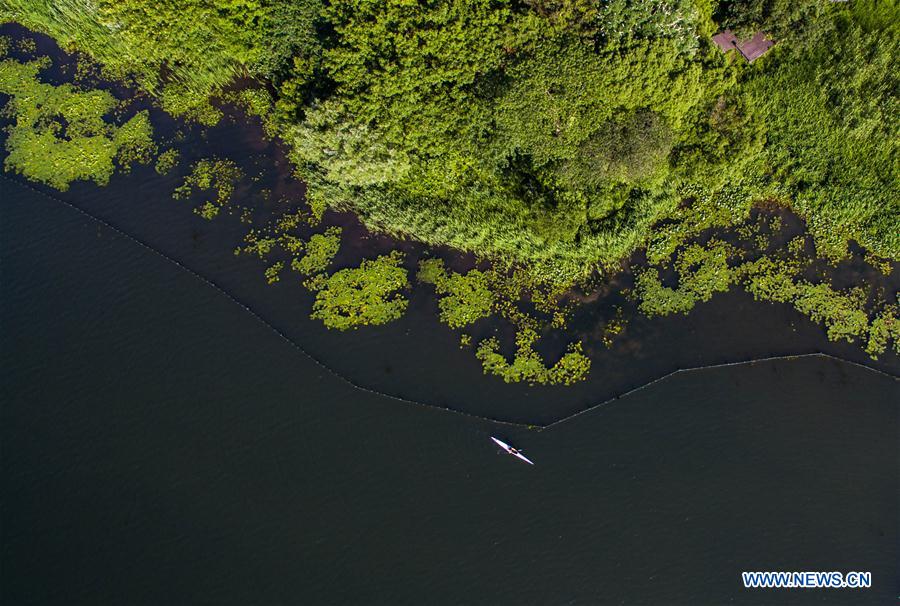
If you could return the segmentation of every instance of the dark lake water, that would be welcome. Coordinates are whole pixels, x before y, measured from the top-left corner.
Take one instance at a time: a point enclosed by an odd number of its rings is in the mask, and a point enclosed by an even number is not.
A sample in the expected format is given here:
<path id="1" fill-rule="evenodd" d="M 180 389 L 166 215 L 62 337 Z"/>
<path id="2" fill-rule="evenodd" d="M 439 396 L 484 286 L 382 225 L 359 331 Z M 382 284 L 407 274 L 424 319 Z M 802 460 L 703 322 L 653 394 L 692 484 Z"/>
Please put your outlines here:
<path id="1" fill-rule="evenodd" d="M 899 381 L 883 374 L 827 358 L 806 358 L 683 373 L 544 431 L 514 428 L 360 392 L 326 372 L 219 292 L 173 264 L 66 207 L 6 179 L 0 179 L 0 374 L 0 454 L 2 463 L 0 597 L 3 604 L 325 604 L 358 603 L 399 604 L 893 604 L 900 590 L 900 466 Z M 329 337 L 303 318 L 305 301 L 296 301 L 294 318 L 258 298 L 254 302 L 314 343 L 334 362 L 402 392 L 406 376 L 373 357 L 380 344 L 419 368 L 448 397 L 467 396 L 461 406 L 514 418 L 517 392 L 482 377 L 469 352 L 458 352 L 429 314 L 415 313 L 398 328 Z M 213 233 L 153 211 L 151 185 L 122 180 L 106 190 L 77 185 L 67 198 L 95 205 L 148 234 L 171 228 L 170 248 L 236 290 L 247 289 L 241 263 L 210 244 Z M 741 570 L 871 570 L 874 586 L 868 590 L 749 591 L 740 584 Z M 536 466 L 522 465 L 492 448 L 491 435 L 504 436 L 526 450 Z M 578 407 L 558 390 L 543 392 L 544 402 L 560 401 L 541 421 Z M 683 344 L 691 329 L 674 327 L 658 338 Z M 753 325 L 733 329 L 752 334 Z"/>

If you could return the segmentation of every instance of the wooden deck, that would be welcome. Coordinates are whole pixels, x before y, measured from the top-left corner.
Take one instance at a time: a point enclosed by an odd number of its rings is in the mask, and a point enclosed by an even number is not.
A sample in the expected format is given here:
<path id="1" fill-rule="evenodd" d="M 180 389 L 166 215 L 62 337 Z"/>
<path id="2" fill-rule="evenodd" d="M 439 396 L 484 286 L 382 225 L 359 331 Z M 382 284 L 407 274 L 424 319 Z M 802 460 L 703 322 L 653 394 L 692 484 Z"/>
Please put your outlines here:
<path id="1" fill-rule="evenodd" d="M 741 41 L 729 30 L 725 30 L 712 37 L 714 42 L 724 52 L 734 49 L 738 50 L 747 61 L 752 63 L 756 59 L 762 56 L 774 45 L 774 41 L 770 39 L 762 32 L 757 32 L 753 37 L 748 40 Z"/>

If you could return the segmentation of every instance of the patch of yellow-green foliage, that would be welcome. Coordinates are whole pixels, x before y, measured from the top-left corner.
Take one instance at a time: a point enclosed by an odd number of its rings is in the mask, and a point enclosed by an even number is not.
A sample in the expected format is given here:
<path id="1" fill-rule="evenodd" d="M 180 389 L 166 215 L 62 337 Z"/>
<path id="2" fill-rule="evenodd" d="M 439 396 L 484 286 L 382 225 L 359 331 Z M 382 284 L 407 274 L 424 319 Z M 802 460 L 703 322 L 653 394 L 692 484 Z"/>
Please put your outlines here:
<path id="1" fill-rule="evenodd" d="M 489 278 L 484 272 L 474 269 L 464 274 L 446 271 L 441 259 L 429 259 L 421 262 L 417 277 L 420 282 L 432 284 L 439 296 L 440 319 L 451 328 L 461 328 L 490 315 L 495 297 L 490 287 Z"/>
<path id="2" fill-rule="evenodd" d="M 264 273 L 266 280 L 268 284 L 272 284 L 280 281 L 280 274 L 284 267 L 284 261 L 278 261 L 271 266 L 266 269 Z"/>
<path id="3" fill-rule="evenodd" d="M 814 321 L 824 324 L 829 339 L 834 341 L 842 339 L 851 342 L 855 339 L 865 340 L 869 331 L 869 315 L 866 308 L 867 294 L 859 287 L 839 291 L 826 282 L 812 283 L 807 280 L 796 278 L 796 264 L 763 258 L 738 269 L 744 276 L 744 287 L 757 299 L 791 304 Z"/>
<path id="4" fill-rule="evenodd" d="M 312 318 L 321 320 L 327 327 L 342 330 L 353 329 L 367 325 L 379 325 L 401 318 L 409 303 L 402 293 L 408 286 L 407 270 L 402 267 L 403 255 L 396 252 L 372 260 L 364 260 L 358 267 L 341 269 L 325 279 L 318 289 L 313 306 Z"/>
<path id="5" fill-rule="evenodd" d="M 324 272 L 330 264 L 340 248 L 341 238 L 341 227 L 330 227 L 325 232 L 311 235 L 305 246 L 305 254 L 301 257 L 295 257 L 291 263 L 291 268 L 301 274 L 310 276 Z"/>
<path id="6" fill-rule="evenodd" d="M 177 166 L 179 159 L 179 153 L 177 149 L 172 148 L 162 152 L 159 155 L 156 162 L 155 167 L 156 172 L 162 175 L 168 174 L 173 169 Z"/>
<path id="7" fill-rule="evenodd" d="M 215 192 L 215 198 L 203 200 L 199 207 L 195 207 L 194 212 L 208 220 L 215 218 L 221 209 L 229 204 L 234 193 L 237 182 L 244 177 L 243 172 L 234 161 L 225 159 L 202 159 L 193 165 L 191 173 L 184 178 L 183 182 L 173 193 L 174 199 L 187 199 L 191 197 L 195 190 L 211 190 Z"/>
<path id="8" fill-rule="evenodd" d="M 44 58 L 25 63 L 9 60 L 0 61 L 0 93 L 10 95 L 10 100 L 2 112 L 14 121 L 8 128 L 6 168 L 64 191 L 75 180 L 92 180 L 99 185 L 107 184 L 117 167 L 126 172 L 134 162 L 148 163 L 156 149 L 152 137 L 153 132 L 147 111 L 139 112 L 120 126 L 105 118 L 118 106 L 117 100 L 106 90 L 80 90 L 71 84 L 53 85 L 40 81 L 39 73 L 50 65 L 49 59 Z"/>
<path id="9" fill-rule="evenodd" d="M 506 382 L 524 382 L 532 384 L 561 384 L 568 385 L 585 379 L 590 369 L 590 360 L 583 354 L 581 344 L 577 343 L 570 345 L 567 352 L 553 365 L 549 367 L 532 347 L 539 337 L 532 328 L 522 328 L 516 333 L 516 352 L 511 362 L 499 352 L 500 342 L 493 337 L 484 340 L 477 346 L 476 355 L 481 362 L 486 373 L 501 377 Z"/>
<path id="10" fill-rule="evenodd" d="M 273 225 L 261 230 L 253 229 L 244 236 L 245 245 L 235 250 L 235 254 L 253 254 L 264 260 L 274 255 L 290 258 L 289 267 L 307 278 L 303 283 L 306 287 L 315 290 L 322 284 L 326 277 L 324 273 L 332 262 L 340 247 L 342 228 L 334 226 L 329 227 L 322 233 L 314 233 L 305 238 L 298 231 L 301 226 L 318 223 L 317 219 L 301 210 L 283 215 Z M 279 272 L 285 264 L 279 266 Z"/>
<path id="11" fill-rule="evenodd" d="M 440 320 L 452 328 L 462 328 L 478 320 L 495 314 L 506 319 L 517 327 L 517 350 L 511 363 L 500 352 L 500 343 L 494 336 L 480 342 L 475 352 L 486 373 L 500 376 L 507 382 L 526 382 L 534 384 L 569 384 L 585 379 L 590 368 L 590 360 L 583 354 L 581 342 L 571 343 L 563 357 L 551 366 L 547 365 L 533 347 L 539 336 L 536 329 L 542 325 L 564 328 L 565 316 L 558 304 L 558 294 L 535 282 L 531 274 L 519 271 L 504 273 L 495 268 L 484 271 L 474 269 L 461 273 L 447 270 L 442 259 L 431 258 L 419 262 L 418 282 L 433 285 L 439 297 Z M 552 320 L 542 322 L 533 314 L 524 312 L 520 307 L 525 292 L 529 293 L 536 309 L 552 315 Z"/>
<path id="12" fill-rule="evenodd" d="M 803 258 L 803 239 L 795 238 L 783 249 L 751 260 L 746 253 L 713 238 L 704 245 L 693 243 L 673 254 L 679 284 L 674 288 L 663 285 L 659 277 L 660 265 L 640 270 L 636 277 L 635 292 L 641 311 L 649 316 L 688 312 L 699 302 L 708 300 L 714 293 L 726 291 L 733 284 L 739 284 L 757 300 L 789 304 L 812 320 L 823 325 L 831 341 L 860 342 L 872 357 L 883 354 L 892 339 L 896 351 L 900 352 L 897 322 L 897 304 L 889 302 L 897 294 L 877 291 L 873 302 L 868 292 L 860 286 L 837 289 L 825 279 L 813 282 L 801 276 L 811 260 Z"/>
<path id="13" fill-rule="evenodd" d="M 869 327 L 869 338 L 866 348 L 867 353 L 874 358 L 876 358 L 885 352 L 890 341 L 893 341 L 894 349 L 900 355 L 900 307 L 895 304 L 885 307 L 875 318 L 871 323 Z"/>
<path id="14" fill-rule="evenodd" d="M 708 301 L 714 293 L 727 291 L 734 279 L 734 275 L 728 264 L 728 257 L 733 253 L 731 247 L 720 241 L 712 240 L 705 246 L 693 244 L 684 249 L 678 256 L 675 265 L 679 278 L 677 288 L 670 288 L 663 285 L 659 279 L 657 267 L 650 267 L 640 272 L 636 278 L 636 288 L 641 295 L 640 310 L 648 315 L 667 315 L 673 313 L 686 313 L 698 302 Z"/>

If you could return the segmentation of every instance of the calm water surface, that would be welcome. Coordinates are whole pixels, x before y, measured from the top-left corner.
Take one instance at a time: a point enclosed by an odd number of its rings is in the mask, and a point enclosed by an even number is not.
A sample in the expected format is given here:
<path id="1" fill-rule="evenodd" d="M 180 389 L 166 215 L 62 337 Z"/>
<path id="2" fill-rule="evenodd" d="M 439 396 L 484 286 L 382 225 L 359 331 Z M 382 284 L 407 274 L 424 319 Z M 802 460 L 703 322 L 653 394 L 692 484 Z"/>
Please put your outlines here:
<path id="1" fill-rule="evenodd" d="M 682 374 L 546 431 L 514 429 L 360 392 L 326 373 L 229 300 L 186 272 L 69 209 L 6 180 L 0 180 L 0 305 L 0 454 L 2 458 L 0 592 L 2 604 L 334 604 L 339 603 L 432 604 L 879 604 L 894 603 L 900 590 L 898 381 L 884 375 L 828 359 L 805 359 Z M 740 585 L 741 570 L 871 570 L 875 587 L 865 591 L 745 591 Z M 433 374 L 468 396 L 471 408 L 490 407 L 478 371 L 448 356 Z M 339 339 L 347 367 L 369 368 L 379 332 L 362 331 Z M 489 435 L 505 435 L 538 463 L 530 468 L 496 452 Z"/>

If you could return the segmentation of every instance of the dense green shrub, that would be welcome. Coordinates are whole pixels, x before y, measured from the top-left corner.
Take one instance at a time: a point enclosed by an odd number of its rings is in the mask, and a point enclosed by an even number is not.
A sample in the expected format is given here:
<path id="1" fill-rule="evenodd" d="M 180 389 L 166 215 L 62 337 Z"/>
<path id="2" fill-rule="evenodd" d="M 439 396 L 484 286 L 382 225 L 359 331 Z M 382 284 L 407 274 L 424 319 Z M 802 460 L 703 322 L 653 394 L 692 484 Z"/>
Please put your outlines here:
<path id="1" fill-rule="evenodd" d="M 119 78 L 132 78 L 143 87 L 159 94 L 163 107 L 174 114 L 195 118 L 204 123 L 214 123 L 222 115 L 210 105 L 210 97 L 219 93 L 234 79 L 248 72 L 276 80 L 290 71 L 294 54 L 317 57 L 319 45 L 314 25 L 322 6 L 321 0 L 243 0 L 239 1 L 171 0 L 53 0 L 6 0 L 0 6 L 0 22 L 16 21 L 30 28 L 53 36 L 65 47 L 78 49 L 88 53 L 103 64 L 106 75 Z"/>
<path id="2" fill-rule="evenodd" d="M 667 0 L 588 2 L 444 0 L 436 2 L 321 0 L 163 1 L 62 1 L 8 0 L 0 15 L 48 33 L 99 58 L 110 75 L 133 76 L 171 111 L 213 122 L 218 114 L 208 100 L 245 74 L 268 80 L 268 86 L 244 87 L 233 96 L 285 139 L 319 216 L 326 205 L 355 210 L 369 227 L 517 263 L 545 282 L 569 284 L 598 268 L 613 272 L 623 258 L 645 245 L 665 256 L 703 227 L 738 224 L 754 202 L 772 198 L 798 211 L 807 221 L 821 255 L 841 257 L 852 238 L 883 259 L 900 257 L 900 195 L 896 170 L 898 21 L 896 0 L 837 3 L 820 0 Z M 749 66 L 733 54 L 724 56 L 709 38 L 724 26 L 744 34 L 763 29 L 779 42 L 768 55 Z"/>
<path id="3" fill-rule="evenodd" d="M 780 196 L 806 220 L 820 254 L 836 258 L 846 257 L 848 240 L 856 240 L 870 251 L 885 258 L 900 259 L 900 181 L 898 177 L 897 136 L 900 131 L 900 73 L 896 68 L 896 57 L 900 49 L 900 20 L 896 19 L 898 6 L 894 0 L 879 2 L 859 0 L 841 8 L 830 7 L 836 13 L 832 19 L 823 18 L 816 35 L 803 43 L 774 49 L 776 63 L 747 82 L 746 90 L 767 128 L 767 143 L 756 169 L 780 189 Z"/>

